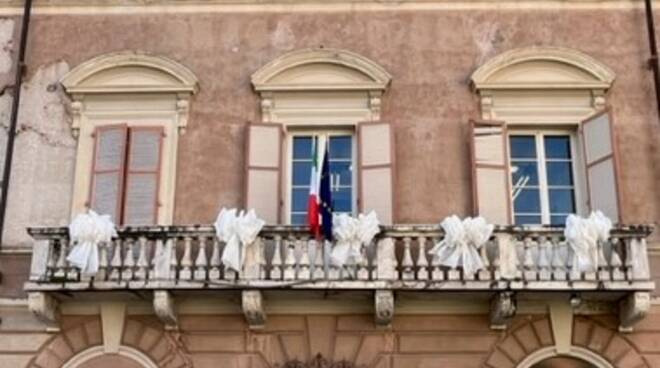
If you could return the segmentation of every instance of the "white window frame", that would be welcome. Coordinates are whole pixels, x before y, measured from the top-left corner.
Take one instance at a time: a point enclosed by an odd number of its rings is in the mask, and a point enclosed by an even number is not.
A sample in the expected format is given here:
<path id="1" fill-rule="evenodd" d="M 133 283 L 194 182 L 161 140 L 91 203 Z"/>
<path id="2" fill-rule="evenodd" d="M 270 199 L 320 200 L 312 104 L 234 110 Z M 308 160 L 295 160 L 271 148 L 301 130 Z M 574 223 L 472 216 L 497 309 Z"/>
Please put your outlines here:
<path id="1" fill-rule="evenodd" d="M 284 166 L 285 168 L 284 173 L 285 177 L 284 196 L 285 205 L 284 214 L 284 223 L 291 226 L 292 202 L 292 191 L 293 187 L 292 180 L 293 158 L 293 138 L 298 136 L 321 135 L 335 136 L 344 135 L 348 135 L 352 136 L 352 159 L 353 163 L 352 174 L 352 215 L 355 215 L 357 211 L 357 179 L 358 175 L 357 168 L 357 135 L 354 127 L 324 128 L 311 127 L 301 127 L 294 129 L 290 129 L 286 132 L 285 145 L 285 158 L 287 161 Z"/>
<path id="2" fill-rule="evenodd" d="M 530 129 L 509 128 L 507 139 L 507 145 L 510 145 L 510 138 L 516 136 L 528 136 L 533 135 L 535 138 L 536 159 L 538 172 L 541 212 L 541 224 L 536 224 L 541 226 L 549 225 L 551 221 L 550 216 L 549 189 L 548 190 L 546 161 L 543 137 L 548 136 L 569 136 L 571 148 L 571 167 L 573 179 L 573 187 L 575 210 L 577 214 L 583 214 L 586 208 L 583 201 L 583 189 L 585 184 L 583 175 L 578 174 L 583 171 L 579 166 L 582 161 L 581 148 L 578 132 L 574 129 L 546 129 L 542 128 Z M 515 223 L 515 218 L 516 214 L 513 197 L 510 194 L 509 199 L 511 203 L 512 217 L 512 223 Z M 509 148 L 509 166 L 513 168 L 511 153 Z M 511 183 L 512 191 L 515 184 Z"/>

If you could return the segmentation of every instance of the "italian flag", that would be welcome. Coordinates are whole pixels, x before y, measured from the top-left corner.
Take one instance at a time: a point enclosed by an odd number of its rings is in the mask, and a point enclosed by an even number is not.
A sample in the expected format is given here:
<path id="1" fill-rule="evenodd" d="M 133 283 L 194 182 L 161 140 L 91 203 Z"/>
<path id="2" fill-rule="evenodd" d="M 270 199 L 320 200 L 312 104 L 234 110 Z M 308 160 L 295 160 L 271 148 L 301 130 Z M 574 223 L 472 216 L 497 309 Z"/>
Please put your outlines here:
<path id="1" fill-rule="evenodd" d="M 308 204 L 308 224 L 313 235 L 318 239 L 321 235 L 320 186 L 321 170 L 326 150 L 325 148 L 327 140 L 325 136 L 318 136 L 313 139 L 312 150 L 312 164 L 310 176 L 310 184 Z"/>

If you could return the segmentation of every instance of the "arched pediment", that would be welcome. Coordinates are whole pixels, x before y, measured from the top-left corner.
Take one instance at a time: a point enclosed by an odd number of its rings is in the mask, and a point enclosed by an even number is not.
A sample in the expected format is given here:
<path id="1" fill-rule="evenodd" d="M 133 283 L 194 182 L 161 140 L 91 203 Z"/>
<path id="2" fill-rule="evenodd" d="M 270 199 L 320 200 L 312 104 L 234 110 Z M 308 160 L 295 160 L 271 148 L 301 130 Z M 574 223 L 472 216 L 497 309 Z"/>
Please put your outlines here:
<path id="1" fill-rule="evenodd" d="M 547 47 L 532 47 L 528 48 L 511 50 L 495 57 L 476 70 L 471 77 L 472 83 L 477 90 L 486 89 L 598 89 L 604 90 L 610 87 L 615 77 L 613 71 L 603 64 L 589 56 L 579 51 L 565 48 Z"/>
<path id="2" fill-rule="evenodd" d="M 252 83 L 256 91 L 331 90 L 384 90 L 392 78 L 383 67 L 362 56 L 346 50 L 330 49 L 303 49 L 286 54 L 268 63 L 252 75 Z"/>
<path id="3" fill-rule="evenodd" d="M 62 78 L 61 82 L 68 93 L 119 93 L 142 92 L 181 92 L 196 93 L 198 89 L 198 81 L 194 74 L 186 67 L 172 60 L 162 57 L 130 52 L 124 52 L 98 56 L 79 65 Z"/>

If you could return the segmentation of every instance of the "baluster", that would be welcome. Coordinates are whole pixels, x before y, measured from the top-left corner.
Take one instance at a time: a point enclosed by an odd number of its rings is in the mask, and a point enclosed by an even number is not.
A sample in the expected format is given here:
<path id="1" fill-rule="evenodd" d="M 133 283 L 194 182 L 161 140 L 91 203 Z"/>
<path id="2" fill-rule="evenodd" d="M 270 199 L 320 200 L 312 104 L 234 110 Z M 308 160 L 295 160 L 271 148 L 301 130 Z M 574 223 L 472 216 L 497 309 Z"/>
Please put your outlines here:
<path id="1" fill-rule="evenodd" d="M 480 257 L 484 268 L 478 272 L 478 276 L 479 280 L 491 280 L 491 272 L 490 265 L 491 267 L 490 261 L 488 255 L 488 248 L 491 244 L 490 238 L 483 244 L 479 250 L 480 252 Z"/>
<path id="2" fill-rule="evenodd" d="M 523 241 L 524 247 L 524 260 L 523 264 L 524 270 L 524 280 L 529 281 L 533 281 L 537 280 L 537 275 L 536 264 L 533 257 L 533 247 L 535 243 L 530 236 L 525 236 Z"/>
<path id="3" fill-rule="evenodd" d="M 96 274 L 95 281 L 105 281 L 108 276 L 108 248 L 112 242 L 107 243 L 102 243 L 99 247 L 99 270 Z"/>
<path id="4" fill-rule="evenodd" d="M 632 280 L 650 280 L 650 271 L 648 259 L 648 254 L 646 240 L 645 238 L 635 237 L 630 240 L 630 246 L 631 252 L 630 256 L 632 269 Z"/>
<path id="5" fill-rule="evenodd" d="M 434 254 L 431 259 L 431 263 L 432 269 L 431 276 L 432 280 L 437 281 L 441 281 L 445 279 L 445 275 L 441 265 L 438 257 Z M 436 237 L 437 238 L 432 238 L 432 245 L 434 246 L 441 241 L 441 239 Z"/>
<path id="6" fill-rule="evenodd" d="M 609 281 L 611 277 L 610 270 L 610 266 L 605 256 L 604 250 L 605 242 L 609 243 L 609 239 L 604 242 L 599 241 L 597 244 L 598 254 L 598 262 L 597 266 L 598 274 L 598 280 L 605 281 Z M 611 247 L 611 242 L 610 245 Z"/>
<path id="7" fill-rule="evenodd" d="M 361 256 L 359 261 L 356 265 L 356 278 L 359 280 L 369 280 L 368 258 L 367 251 L 367 246 L 365 246 L 360 249 Z"/>
<path id="8" fill-rule="evenodd" d="M 189 236 L 184 236 L 184 253 L 181 260 L 181 268 L 179 272 L 179 280 L 190 280 L 192 277 L 192 268 L 193 264 L 192 257 L 192 238 Z"/>
<path id="9" fill-rule="evenodd" d="M 625 267 L 626 279 L 630 281 L 634 281 L 634 274 L 633 265 L 634 267 L 633 255 L 632 242 L 630 238 L 623 238 L 622 241 L 624 245 L 625 253 Z"/>
<path id="10" fill-rule="evenodd" d="M 54 239 L 48 241 L 48 245 L 49 249 L 48 253 L 47 270 L 46 274 L 47 278 L 54 277 L 56 270 L 57 261 L 59 257 L 59 251 L 58 242 Z"/>
<path id="11" fill-rule="evenodd" d="M 417 280 L 428 280 L 429 276 L 427 255 L 426 246 L 426 237 L 422 236 L 418 236 L 417 240 L 418 246 L 417 269 Z"/>
<path id="12" fill-rule="evenodd" d="M 200 235 L 198 239 L 198 251 L 197 256 L 195 260 L 195 264 L 194 279 L 200 281 L 206 281 L 206 273 L 208 265 L 208 261 L 206 253 L 206 236 Z"/>
<path id="13" fill-rule="evenodd" d="M 414 280 L 415 277 L 413 260 L 411 250 L 411 237 L 404 237 L 403 242 L 404 240 L 404 253 L 401 265 L 401 280 Z"/>
<path id="14" fill-rule="evenodd" d="M 119 281 L 121 277 L 122 259 L 122 243 L 123 243 L 121 239 L 116 239 L 114 243 L 113 256 L 111 262 L 111 266 L 110 279 L 115 281 Z"/>
<path id="15" fill-rule="evenodd" d="M 314 248 L 315 252 L 314 259 L 314 268 L 312 278 L 316 280 L 324 279 L 325 275 L 324 264 L 324 259 L 323 242 L 318 242 L 320 241 L 313 240 Z"/>
<path id="16" fill-rule="evenodd" d="M 210 262 L 209 280 L 216 280 L 220 279 L 221 274 L 220 273 L 221 260 L 220 255 L 220 243 L 218 239 L 214 237 L 213 241 L 212 252 Z"/>
<path id="17" fill-rule="evenodd" d="M 65 250 L 65 255 L 66 275 L 66 279 L 72 281 L 78 281 L 80 277 L 81 272 L 77 267 L 72 264 L 70 264 L 66 258 L 75 245 L 69 238 L 64 238 L 62 241 L 65 246 L 66 252 Z M 85 279 L 89 279 L 89 277 L 85 277 Z"/>
<path id="18" fill-rule="evenodd" d="M 275 235 L 274 240 L 274 247 L 273 254 L 271 262 L 270 279 L 274 280 L 278 280 L 282 279 L 283 274 L 282 265 L 281 248 L 282 244 L 282 239 L 281 235 Z"/>
<path id="19" fill-rule="evenodd" d="M 126 246 L 126 251 L 124 255 L 124 259 L 123 266 L 121 274 L 122 281 L 129 281 L 133 279 L 134 271 L 136 263 L 133 244 L 135 239 L 129 238 L 125 240 Z"/>
<path id="20" fill-rule="evenodd" d="M 298 267 L 298 275 L 297 279 L 303 280 L 307 280 L 311 278 L 310 266 L 309 247 L 309 237 L 301 237 L 298 242 L 300 251 L 301 252 L 300 259 Z"/>
<path id="21" fill-rule="evenodd" d="M 341 275 L 341 271 L 339 267 L 333 262 L 331 258 L 330 257 L 328 268 L 328 279 L 333 280 L 339 280 Z M 332 245 L 329 241 L 325 241 L 323 242 L 324 249 L 328 249 L 331 253 Z"/>
<path id="22" fill-rule="evenodd" d="M 296 269 L 295 248 L 295 244 L 296 240 L 291 236 L 285 243 L 285 252 L 286 252 L 284 264 L 284 269 L 283 280 L 295 280 L 296 276 Z"/>
<path id="23" fill-rule="evenodd" d="M 265 280 L 266 278 L 267 265 L 266 254 L 267 239 L 260 236 L 257 240 L 257 244 L 255 244 L 258 248 L 258 255 L 257 253 L 258 258 L 257 263 L 258 261 L 258 280 Z"/>
<path id="24" fill-rule="evenodd" d="M 398 276 L 397 268 L 398 269 L 397 261 L 395 251 L 395 239 L 391 237 L 387 237 L 378 240 L 376 252 L 376 261 L 375 278 L 378 280 L 396 280 Z"/>
<path id="25" fill-rule="evenodd" d="M 564 259 L 562 253 L 562 249 L 566 249 L 565 256 L 568 256 L 568 246 L 566 243 L 562 243 L 559 237 L 554 237 L 551 244 L 552 250 L 552 258 L 551 262 L 552 272 L 552 276 L 553 280 L 560 281 L 567 280 L 567 269 L 566 259 Z"/>
<path id="26" fill-rule="evenodd" d="M 625 271 L 622 266 L 623 266 L 620 254 L 619 255 L 620 249 L 620 240 L 617 236 L 616 238 L 612 238 L 611 243 L 612 250 L 611 254 L 610 265 L 612 269 L 612 279 L 616 281 L 625 280 Z"/>
<path id="27" fill-rule="evenodd" d="M 552 248 L 552 245 L 546 236 L 540 236 L 539 239 L 539 246 L 538 248 L 539 252 L 538 256 L 539 280 L 543 281 L 547 281 L 551 280 L 552 273 L 551 270 L 551 257 L 549 254 Z"/>
<path id="28" fill-rule="evenodd" d="M 147 241 L 146 237 L 142 236 L 139 239 L 139 255 L 138 260 L 136 265 L 137 267 L 135 274 L 135 279 L 140 280 L 147 280 L 147 269 L 149 265 L 147 261 Z"/>
<path id="29" fill-rule="evenodd" d="M 177 274 L 179 270 L 178 253 L 178 240 L 175 236 L 174 238 L 168 240 L 169 246 L 171 246 L 170 270 L 170 279 L 174 280 L 178 279 Z"/>
<path id="30" fill-rule="evenodd" d="M 68 253 L 67 244 L 63 239 L 59 238 L 57 241 L 59 248 L 58 256 L 55 267 L 54 277 L 60 279 L 64 279 L 67 274 L 66 265 L 67 267 L 66 257 Z"/>

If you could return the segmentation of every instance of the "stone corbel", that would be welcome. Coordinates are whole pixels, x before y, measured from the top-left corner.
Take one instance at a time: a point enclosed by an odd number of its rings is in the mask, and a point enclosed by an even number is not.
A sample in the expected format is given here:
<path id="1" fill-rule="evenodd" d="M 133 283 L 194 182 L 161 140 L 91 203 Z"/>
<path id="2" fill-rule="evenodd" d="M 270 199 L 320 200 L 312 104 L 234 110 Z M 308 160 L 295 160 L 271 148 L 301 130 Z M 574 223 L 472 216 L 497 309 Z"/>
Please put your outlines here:
<path id="1" fill-rule="evenodd" d="M 493 97 L 491 92 L 485 91 L 479 91 L 480 99 L 480 104 L 482 119 L 489 120 L 493 119 L 493 110 L 492 112 L 493 104 Z"/>
<path id="2" fill-rule="evenodd" d="M 490 303 L 490 319 L 491 329 L 497 329 L 501 330 L 507 328 L 508 324 L 516 312 L 516 304 L 515 297 L 512 292 L 499 292 L 494 295 Z"/>
<path id="3" fill-rule="evenodd" d="M 390 326 L 394 316 L 394 295 L 392 290 L 376 290 L 374 296 L 375 318 L 375 322 L 377 326 L 384 327 L 388 327 Z"/>
<path id="4" fill-rule="evenodd" d="M 176 108 L 177 116 L 177 124 L 179 132 L 181 135 L 185 134 L 188 122 L 189 114 L 189 107 L 190 103 L 189 100 L 190 96 L 186 94 L 181 94 L 177 96 Z"/>
<path id="5" fill-rule="evenodd" d="M 175 304 L 173 295 L 169 291 L 163 290 L 155 290 L 153 297 L 153 305 L 155 313 L 164 325 L 166 330 L 176 330 L 178 321 L 175 309 Z"/>
<path id="6" fill-rule="evenodd" d="M 369 107 L 371 111 L 372 121 L 379 121 L 381 115 L 382 91 L 378 90 L 379 91 L 369 91 Z"/>
<path id="7" fill-rule="evenodd" d="M 69 110 L 72 119 L 71 132 L 74 138 L 79 137 L 80 125 L 82 117 L 83 104 L 80 96 L 73 95 L 74 99 L 69 104 Z"/>
<path id="8" fill-rule="evenodd" d="M 260 329 L 264 327 L 267 319 L 263 303 L 263 296 L 260 290 L 242 290 L 242 309 L 246 320 L 250 329 Z"/>
<path id="9" fill-rule="evenodd" d="M 272 122 L 273 97 L 272 92 L 261 92 L 261 100 L 260 107 L 261 105 L 262 122 L 265 123 Z"/>
<path id="10" fill-rule="evenodd" d="M 30 292 L 28 295 L 28 308 L 38 319 L 46 325 L 46 330 L 49 332 L 57 332 L 60 330 L 59 323 L 59 302 L 52 296 L 44 292 Z"/>
<path id="11" fill-rule="evenodd" d="M 592 93 L 592 105 L 594 109 L 598 111 L 606 108 L 606 101 L 605 94 L 603 90 L 593 90 Z"/>
<path id="12" fill-rule="evenodd" d="M 622 332 L 632 332 L 634 325 L 645 317 L 651 308 L 651 298 L 649 292 L 635 292 L 626 296 L 619 304 L 619 313 L 620 323 L 619 330 Z"/>

